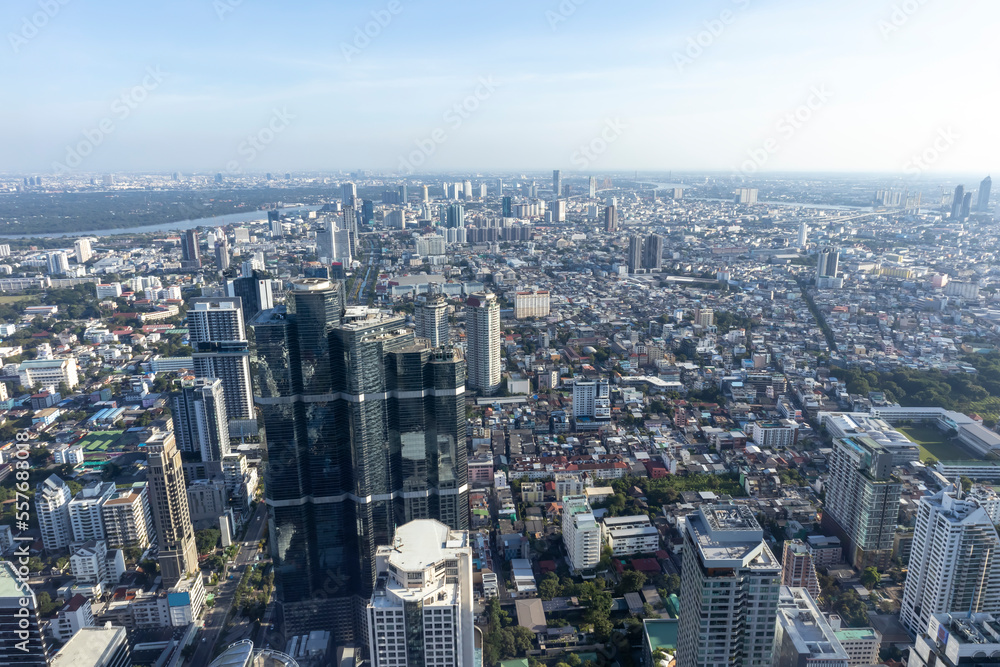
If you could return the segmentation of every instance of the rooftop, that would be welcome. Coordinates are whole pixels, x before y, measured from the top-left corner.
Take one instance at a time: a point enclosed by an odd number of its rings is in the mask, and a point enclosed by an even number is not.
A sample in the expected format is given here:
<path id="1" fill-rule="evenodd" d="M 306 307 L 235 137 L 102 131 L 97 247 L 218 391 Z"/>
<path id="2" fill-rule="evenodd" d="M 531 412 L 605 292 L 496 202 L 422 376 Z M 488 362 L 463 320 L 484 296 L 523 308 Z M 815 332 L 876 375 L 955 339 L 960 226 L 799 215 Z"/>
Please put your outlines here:
<path id="1" fill-rule="evenodd" d="M 85 627 L 80 629 L 63 647 L 55 656 L 51 664 L 55 667 L 63 666 L 78 665 L 108 664 L 107 660 L 120 646 L 125 644 L 125 628 L 118 626 L 109 625 L 104 627 Z"/>

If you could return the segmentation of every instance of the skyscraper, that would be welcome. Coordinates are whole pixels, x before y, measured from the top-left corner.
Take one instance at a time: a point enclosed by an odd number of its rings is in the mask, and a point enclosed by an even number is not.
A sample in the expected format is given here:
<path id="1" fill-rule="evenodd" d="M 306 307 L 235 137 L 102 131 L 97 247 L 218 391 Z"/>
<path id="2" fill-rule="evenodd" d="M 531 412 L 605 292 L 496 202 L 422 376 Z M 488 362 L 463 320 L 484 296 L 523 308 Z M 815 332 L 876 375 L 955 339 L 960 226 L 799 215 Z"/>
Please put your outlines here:
<path id="1" fill-rule="evenodd" d="M 559 199 L 562 194 L 562 189 L 561 170 L 553 170 L 553 199 Z"/>
<path id="2" fill-rule="evenodd" d="M 224 235 L 217 240 L 214 247 L 215 259 L 217 267 L 219 271 L 224 271 L 228 269 L 230 264 L 230 257 L 228 239 Z"/>
<path id="3" fill-rule="evenodd" d="M 956 219 L 960 217 L 961 209 L 964 199 L 964 185 L 960 185 L 956 186 L 953 197 L 951 213 L 951 218 Z"/>
<path id="4" fill-rule="evenodd" d="M 271 280 L 262 277 L 264 273 L 252 269 L 250 275 L 236 278 L 227 282 L 226 287 L 227 296 L 240 298 L 244 322 L 247 322 L 262 310 L 273 308 L 273 290 Z"/>
<path id="5" fill-rule="evenodd" d="M 604 211 L 605 227 L 605 231 L 608 233 L 613 233 L 617 231 L 619 227 L 617 207 L 615 206 L 607 206 Z"/>
<path id="6" fill-rule="evenodd" d="M 465 227 L 464 210 L 464 205 L 456 203 L 448 206 L 447 211 L 447 228 L 460 228 Z"/>
<path id="7" fill-rule="evenodd" d="M 230 422 L 229 431 L 235 436 L 255 434 L 256 428 L 249 368 L 249 350 L 240 298 L 236 297 L 192 298 L 188 315 L 189 339 L 193 350 L 192 359 L 194 375 L 200 378 L 217 378 L 221 380 L 225 404 L 225 413 Z"/>
<path id="8" fill-rule="evenodd" d="M 472 550 L 467 530 L 454 530 L 436 520 L 417 520 L 398 527 L 392 545 L 379 546 L 376 557 L 377 583 L 367 607 L 368 632 L 372 667 L 395 667 L 399 665 L 438 665 L 442 667 L 458 667 L 477 664 L 474 657 L 475 634 L 473 605 Z"/>
<path id="9" fill-rule="evenodd" d="M 372 225 L 375 219 L 374 202 L 366 199 L 362 201 L 362 223 L 365 225 Z M 426 186 L 424 186 L 425 195 L 426 193 Z"/>
<path id="10" fill-rule="evenodd" d="M 563 540 L 570 565 L 576 572 L 593 570 L 598 565 L 601 555 L 601 531 L 585 495 L 563 497 L 562 524 Z"/>
<path id="11" fill-rule="evenodd" d="M 465 363 L 456 349 L 432 347 L 415 339 L 402 318 L 369 311 L 345 315 L 342 284 L 320 279 L 293 281 L 287 306 L 260 313 L 251 324 L 255 394 L 266 436 L 268 459 L 266 486 L 279 613 L 286 635 L 314 629 L 332 630 L 338 644 L 359 641 L 375 577 L 376 546 L 391 543 L 395 526 L 415 519 L 435 518 L 458 530 L 468 527 L 468 491 L 465 440 Z"/>
<path id="12" fill-rule="evenodd" d="M 182 267 L 196 269 L 201 268 L 199 237 L 197 230 L 192 229 L 186 231 L 182 241 Z"/>
<path id="13" fill-rule="evenodd" d="M 228 421 L 222 381 L 216 378 L 196 378 L 188 376 L 180 380 L 180 386 L 171 396 L 171 412 L 177 448 L 182 452 L 190 452 L 199 454 L 202 462 L 219 461 L 230 452 Z"/>
<path id="14" fill-rule="evenodd" d="M 48 551 L 57 551 L 68 547 L 72 539 L 72 530 L 68 506 L 72 498 L 71 491 L 62 479 L 55 475 L 50 475 L 46 480 L 37 486 L 35 496 L 36 512 L 38 517 L 43 546 Z"/>
<path id="15" fill-rule="evenodd" d="M 512 197 L 508 196 L 504 196 L 502 199 L 502 217 L 508 218 L 513 217 L 512 208 Z"/>
<path id="16" fill-rule="evenodd" d="M 558 199 L 553 202 L 552 209 L 552 220 L 555 222 L 563 222 L 566 220 L 567 204 L 566 200 L 562 199 Z"/>
<path id="17" fill-rule="evenodd" d="M 962 205 L 961 212 L 960 216 L 962 220 L 966 220 L 971 215 L 972 197 L 972 192 L 967 192 L 964 196 L 962 201 Z"/>
<path id="18" fill-rule="evenodd" d="M 596 198 L 597 186 L 597 181 L 596 177 L 592 176 L 589 179 L 589 198 L 593 199 Z"/>
<path id="19" fill-rule="evenodd" d="M 356 185 L 352 182 L 347 182 L 342 184 L 342 200 L 345 205 L 351 204 L 357 196 L 357 192 Z"/>
<path id="20" fill-rule="evenodd" d="M 466 325 L 469 387 L 485 395 L 492 395 L 499 389 L 501 382 L 500 371 L 500 309 L 495 295 L 486 291 L 471 294 L 466 303 Z"/>
<path id="21" fill-rule="evenodd" d="M 782 561 L 782 582 L 784 586 L 805 588 L 815 600 L 820 597 L 820 588 L 811 553 L 806 545 L 801 539 L 785 540 Z"/>
<path id="22" fill-rule="evenodd" d="M 818 254 L 817 274 L 817 278 L 836 278 L 839 266 L 839 252 L 836 248 L 829 246 L 821 248 Z"/>
<path id="23" fill-rule="evenodd" d="M 1000 538 L 990 517 L 976 499 L 965 498 L 959 489 L 953 486 L 919 500 L 908 574 L 905 582 L 900 617 L 901 623 L 914 636 L 925 630 L 933 614 L 948 613 L 999 613 L 1000 606 Z"/>
<path id="24" fill-rule="evenodd" d="M 48 649 L 45 636 L 42 632 L 39 619 L 37 598 L 25 581 L 18 575 L 12 562 L 4 560 L 0 562 L 0 665 L 16 667 L 46 667 Z"/>
<path id="25" fill-rule="evenodd" d="M 806 247 L 807 243 L 808 227 L 807 223 L 803 221 L 800 225 L 798 235 L 797 243 L 797 247 L 801 249 Z"/>
<path id="26" fill-rule="evenodd" d="M 684 610 L 679 619 L 676 658 L 678 667 L 765 667 L 771 665 L 781 567 L 763 539 L 763 532 L 748 506 L 729 504 L 725 505 L 702 505 L 696 513 L 688 515 L 684 523 L 680 607 Z"/>
<path id="27" fill-rule="evenodd" d="M 76 240 L 74 243 L 74 249 L 76 260 L 78 264 L 83 264 L 89 260 L 93 255 L 91 243 L 93 241 L 89 238 L 82 238 Z"/>
<path id="28" fill-rule="evenodd" d="M 64 251 L 55 251 L 47 253 L 47 272 L 51 275 L 63 275 L 69 272 L 69 265 L 67 255 Z"/>
<path id="29" fill-rule="evenodd" d="M 629 238 L 629 248 L 627 258 L 628 273 L 632 274 L 636 273 L 642 266 L 642 261 L 644 254 L 644 238 L 639 235 L 635 235 Z"/>
<path id="30" fill-rule="evenodd" d="M 902 484 L 892 476 L 893 454 L 871 439 L 841 438 L 833 441 L 833 452 L 828 463 L 830 474 L 827 484 L 826 506 L 823 515 L 823 527 L 841 539 L 848 562 L 860 569 L 871 566 L 883 569 L 889 565 L 893 540 L 899 512 Z"/>
<path id="31" fill-rule="evenodd" d="M 427 294 L 423 301 L 417 301 L 414 314 L 417 336 L 430 340 L 433 347 L 437 347 L 450 344 L 450 332 L 447 303 L 442 294 Z"/>
<path id="32" fill-rule="evenodd" d="M 991 194 L 992 181 L 990 176 L 983 179 L 979 187 L 976 210 L 980 213 L 989 213 L 989 202 Z"/>
<path id="33" fill-rule="evenodd" d="M 357 219 L 356 211 L 354 205 L 345 205 L 343 209 L 343 229 L 347 231 L 350 251 L 350 256 L 352 256 L 358 251 L 359 245 Z M 332 259 L 343 259 L 343 253 L 338 257 Z"/>
<path id="34" fill-rule="evenodd" d="M 650 234 L 645 241 L 643 251 L 642 267 L 650 271 L 659 271 L 662 266 L 662 259 L 664 248 L 664 240 L 662 236 L 655 234 Z"/>
<path id="35" fill-rule="evenodd" d="M 167 431 L 154 434 L 145 444 L 148 461 L 147 479 L 149 499 L 157 536 L 158 551 L 157 560 L 160 566 L 164 589 L 173 587 L 188 573 L 197 569 L 198 562 L 193 529 L 188 506 L 180 453 L 176 448 L 174 434 Z"/>

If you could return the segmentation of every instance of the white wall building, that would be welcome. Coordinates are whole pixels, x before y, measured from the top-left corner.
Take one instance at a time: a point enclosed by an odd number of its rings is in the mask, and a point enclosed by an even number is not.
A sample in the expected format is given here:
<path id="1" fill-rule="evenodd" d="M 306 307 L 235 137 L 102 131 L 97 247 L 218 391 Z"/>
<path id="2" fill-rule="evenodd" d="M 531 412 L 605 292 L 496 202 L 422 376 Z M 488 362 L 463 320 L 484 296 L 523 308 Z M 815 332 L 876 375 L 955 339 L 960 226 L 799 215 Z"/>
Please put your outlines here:
<path id="1" fill-rule="evenodd" d="M 477 291 L 468 298 L 466 313 L 468 387 L 487 395 L 494 394 L 499 389 L 501 381 L 500 342 L 500 309 L 495 294 Z"/>
<path id="2" fill-rule="evenodd" d="M 619 517 L 605 517 L 601 523 L 603 540 L 611 547 L 613 556 L 625 556 L 641 554 L 652 554 L 659 550 L 659 533 L 656 527 L 652 525 L 647 515 L 638 515 Z"/>
<path id="3" fill-rule="evenodd" d="M 576 572 L 590 570 L 596 567 L 600 560 L 601 540 L 601 529 L 596 520 L 585 496 L 567 496 L 563 498 L 562 527 L 563 539 L 571 566 Z"/>
<path id="4" fill-rule="evenodd" d="M 20 384 L 26 387 L 47 386 L 57 386 L 61 383 L 65 383 L 71 390 L 79 384 L 77 360 L 70 356 L 69 358 L 49 360 L 30 360 L 21 362 L 18 367 L 18 375 Z"/>
<path id="5" fill-rule="evenodd" d="M 83 488 L 69 503 L 69 513 L 74 544 L 84 543 L 93 540 L 105 540 L 105 535 L 102 514 L 102 509 L 105 502 L 116 495 L 116 485 L 111 482 L 102 483 L 98 482 Z"/>
<path id="6" fill-rule="evenodd" d="M 35 496 L 36 510 L 39 522 L 44 548 L 49 551 L 56 551 L 66 548 L 72 540 L 72 531 L 69 512 L 69 504 L 71 500 L 71 493 L 69 488 L 59 477 L 52 475 L 37 487 Z"/>

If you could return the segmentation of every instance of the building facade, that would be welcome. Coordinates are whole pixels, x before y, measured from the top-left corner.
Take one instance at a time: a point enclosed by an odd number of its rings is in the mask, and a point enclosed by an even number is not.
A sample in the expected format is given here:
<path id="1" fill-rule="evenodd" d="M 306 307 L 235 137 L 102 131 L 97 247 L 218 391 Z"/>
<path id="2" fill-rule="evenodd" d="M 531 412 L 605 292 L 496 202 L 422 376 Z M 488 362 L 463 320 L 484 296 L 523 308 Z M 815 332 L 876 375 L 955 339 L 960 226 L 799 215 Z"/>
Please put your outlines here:
<path id="1" fill-rule="evenodd" d="M 203 461 L 220 461 L 230 453 L 229 421 L 227 414 L 227 404 L 224 393 L 223 382 L 217 378 L 196 378 L 188 376 L 181 379 L 178 389 L 171 395 L 171 415 L 177 447 L 182 452 L 197 453 Z"/>
<path id="2" fill-rule="evenodd" d="M 188 573 L 196 570 L 198 564 L 192 523 L 190 518 L 180 453 L 176 447 L 173 432 L 160 432 L 152 436 L 145 444 L 148 456 L 148 468 L 147 479 L 149 500 L 157 536 L 158 558 L 164 587 L 174 586 Z"/>
<path id="3" fill-rule="evenodd" d="M 600 560 L 601 542 L 601 529 L 594 516 L 585 496 L 568 496 L 563 498 L 562 523 L 563 540 L 571 567 L 578 572 L 591 570 L 596 567 Z"/>
<path id="4" fill-rule="evenodd" d="M 495 294 L 478 291 L 469 297 L 466 304 L 466 314 L 468 381 L 469 387 L 485 395 L 492 395 L 499 390 L 501 382 L 500 343 L 500 309 Z"/>

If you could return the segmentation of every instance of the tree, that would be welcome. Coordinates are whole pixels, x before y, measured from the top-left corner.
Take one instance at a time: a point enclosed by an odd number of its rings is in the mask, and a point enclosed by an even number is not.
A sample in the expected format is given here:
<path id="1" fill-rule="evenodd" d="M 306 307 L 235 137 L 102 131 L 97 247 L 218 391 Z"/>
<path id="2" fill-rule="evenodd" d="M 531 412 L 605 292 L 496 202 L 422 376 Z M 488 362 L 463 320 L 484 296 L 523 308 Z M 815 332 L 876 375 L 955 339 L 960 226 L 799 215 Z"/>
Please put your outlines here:
<path id="1" fill-rule="evenodd" d="M 571 667 L 578 667 L 582 664 L 582 660 L 578 654 L 572 653 L 567 657 L 567 664 Z"/>
<path id="2" fill-rule="evenodd" d="M 869 590 L 871 590 L 877 586 L 881 579 L 881 575 L 875 567 L 866 567 L 861 576 L 860 581 L 863 586 Z"/>
<path id="3" fill-rule="evenodd" d="M 560 588 L 558 576 L 553 572 L 549 572 L 541 581 L 538 586 L 539 592 L 539 596 L 544 600 L 550 600 L 559 595 Z"/>
<path id="4" fill-rule="evenodd" d="M 634 570 L 628 570 L 623 573 L 621 580 L 616 590 L 620 594 L 639 591 L 646 582 L 646 576 L 641 572 Z"/>
<path id="5" fill-rule="evenodd" d="M 199 555 L 207 554 L 214 551 L 221 535 L 221 531 L 217 529 L 204 529 L 195 532 L 196 545 Z"/>
<path id="6" fill-rule="evenodd" d="M 594 621 L 594 635 L 597 640 L 601 642 L 606 642 L 611 636 L 613 629 L 612 623 L 606 618 L 600 618 Z"/>

